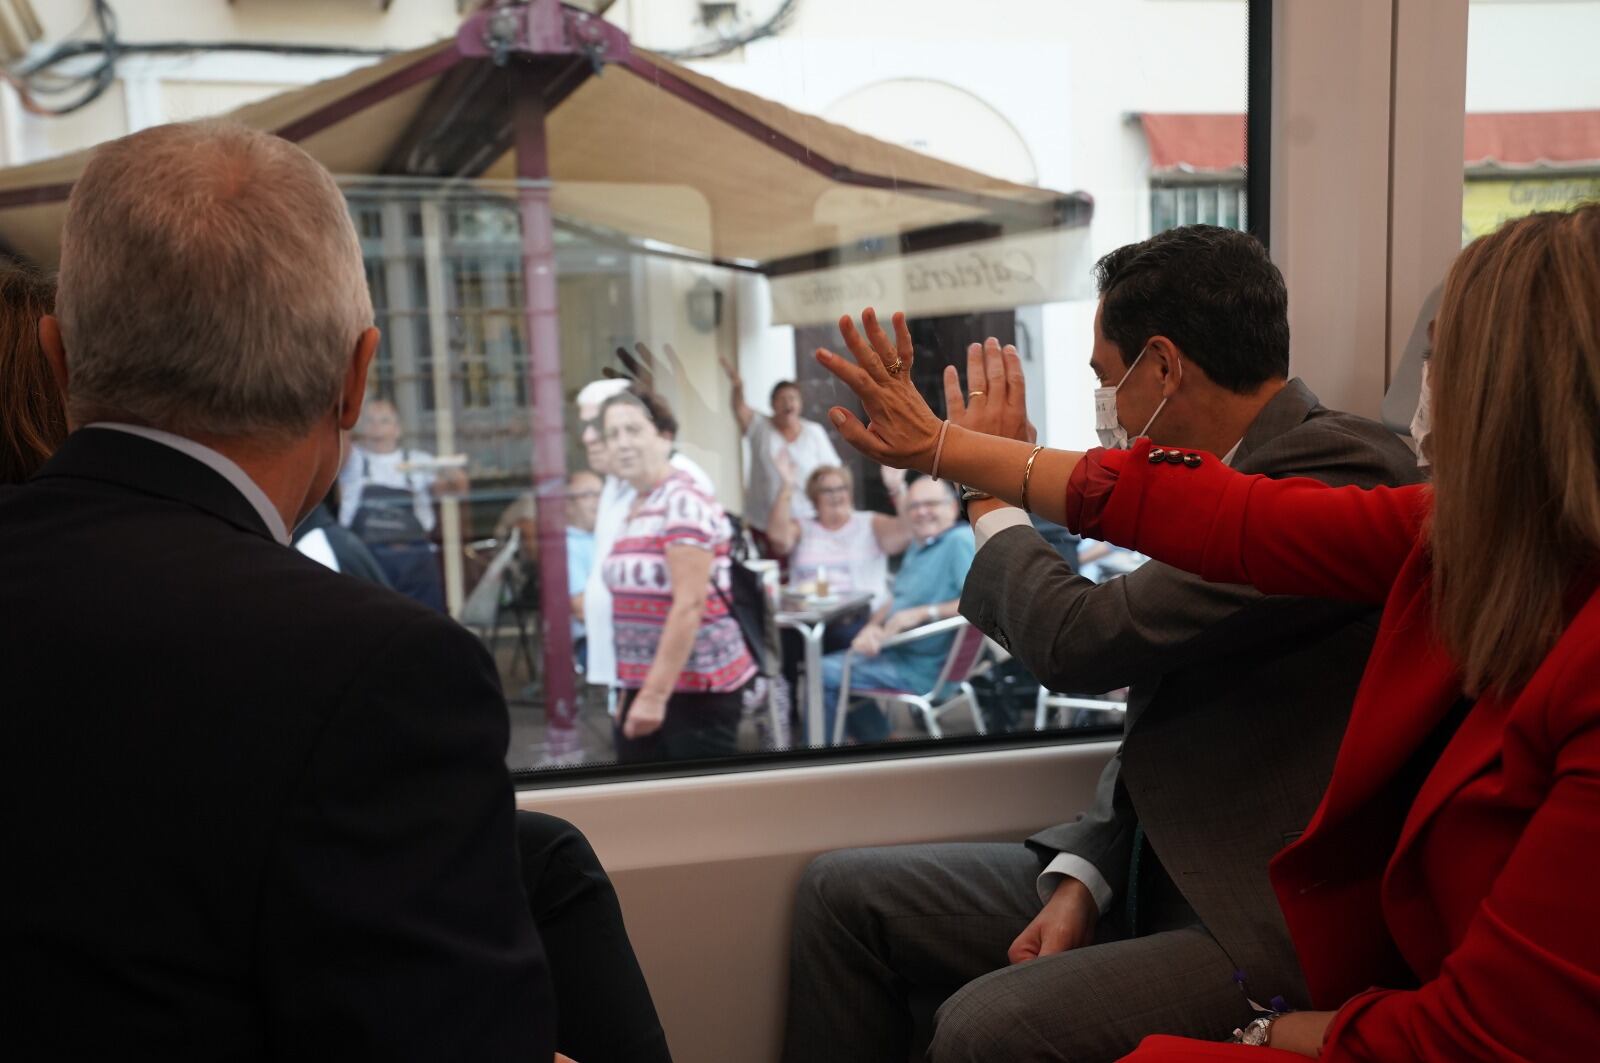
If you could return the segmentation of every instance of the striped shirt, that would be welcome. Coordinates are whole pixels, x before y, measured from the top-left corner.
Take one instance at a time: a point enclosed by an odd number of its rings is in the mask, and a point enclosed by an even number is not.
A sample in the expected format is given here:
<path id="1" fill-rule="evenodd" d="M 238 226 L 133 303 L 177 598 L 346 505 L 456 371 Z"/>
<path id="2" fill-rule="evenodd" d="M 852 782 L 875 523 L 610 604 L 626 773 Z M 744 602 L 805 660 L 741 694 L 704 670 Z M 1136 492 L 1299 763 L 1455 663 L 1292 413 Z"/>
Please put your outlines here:
<path id="1" fill-rule="evenodd" d="M 665 552 L 668 546 L 687 545 L 713 552 L 712 580 L 725 594 L 729 592 L 731 526 L 720 505 L 685 473 L 675 470 L 638 502 L 626 520 L 604 564 L 603 577 L 613 599 L 613 619 L 618 685 L 634 690 L 642 687 L 656 654 L 673 598 Z M 676 692 L 727 692 L 742 688 L 755 674 L 755 666 L 735 619 L 729 613 L 721 595 L 712 587 L 708 592 L 692 650 L 673 687 Z"/>

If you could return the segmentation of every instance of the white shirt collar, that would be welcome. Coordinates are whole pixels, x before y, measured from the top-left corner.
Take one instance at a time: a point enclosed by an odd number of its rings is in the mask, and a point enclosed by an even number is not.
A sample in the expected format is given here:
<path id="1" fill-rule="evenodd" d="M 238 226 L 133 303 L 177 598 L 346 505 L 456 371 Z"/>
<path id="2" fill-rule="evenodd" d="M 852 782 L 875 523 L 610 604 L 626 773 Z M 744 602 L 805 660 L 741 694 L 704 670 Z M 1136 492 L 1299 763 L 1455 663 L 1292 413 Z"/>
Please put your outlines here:
<path id="1" fill-rule="evenodd" d="M 1221 458 L 1222 464 L 1232 467 L 1233 463 L 1242 444 L 1242 436 L 1241 439 Z"/>
<path id="2" fill-rule="evenodd" d="M 191 439 L 158 429 L 118 422 L 95 422 L 85 427 L 109 429 L 141 437 L 170 447 L 204 464 L 223 477 L 242 494 L 257 512 L 276 541 L 285 546 L 290 545 L 291 539 L 282 517 L 263 491 L 240 466 L 224 455 Z"/>

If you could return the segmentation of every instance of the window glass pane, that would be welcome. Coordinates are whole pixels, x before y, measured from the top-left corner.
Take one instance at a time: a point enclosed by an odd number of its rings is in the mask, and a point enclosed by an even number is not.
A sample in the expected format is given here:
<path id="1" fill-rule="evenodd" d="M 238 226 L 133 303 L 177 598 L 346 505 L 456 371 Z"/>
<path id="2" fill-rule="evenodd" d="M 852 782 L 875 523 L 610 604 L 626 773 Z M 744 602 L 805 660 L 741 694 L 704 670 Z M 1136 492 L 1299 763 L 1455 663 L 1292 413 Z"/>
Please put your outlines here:
<path id="1" fill-rule="evenodd" d="M 833 171 L 892 169 L 889 188 L 815 181 L 807 159 L 764 157 L 760 141 L 704 130 L 731 192 L 700 185 L 683 195 L 682 141 L 649 131 L 648 164 L 603 190 L 555 181 L 552 241 L 566 469 L 587 466 L 576 392 L 610 372 L 651 373 L 678 420 L 677 452 L 702 467 L 722 508 L 759 526 L 769 523 L 770 491 L 751 469 L 767 460 L 743 446 L 721 359 L 741 369 L 744 398 L 760 416 L 771 411 L 771 387 L 785 378 L 800 382 L 801 415 L 836 449 L 849 477 L 847 498 L 856 509 L 894 512 L 878 471 L 843 444 L 826 424 L 827 407 L 850 399 L 807 355 L 817 346 L 839 346 L 834 319 L 867 303 L 906 307 L 919 351 L 918 384 L 938 404 L 943 364 L 964 370 L 965 343 L 978 336 L 1024 337 L 1023 320 L 1039 322 L 1028 338 L 1046 438 L 1063 446 L 1093 441 L 1085 376 L 1045 367 L 1086 364 L 1094 305 L 1090 266 L 1101 253 L 1179 223 L 1242 224 L 1245 4 L 1182 5 L 1125 2 L 1091 15 L 1101 40 L 1134 34 L 1181 59 L 1182 74 L 1136 96 L 1111 57 L 1081 45 L 1083 16 L 1020 4 L 1010 19 L 985 20 L 985 45 L 1018 54 L 1006 77 L 949 77 L 950 61 L 972 42 L 944 31 L 896 41 L 887 72 L 858 60 L 884 46 L 837 4 L 804 4 L 780 32 L 685 66 L 712 91 L 742 90 L 793 111 L 796 123 L 820 117 L 849 134 L 836 157 L 808 141 Z M 467 567 L 487 571 L 512 528 L 537 536 L 533 511 L 564 502 L 543 486 L 531 504 L 525 486 L 549 439 L 527 406 L 549 364 L 529 320 L 517 214 L 449 206 L 441 236 L 459 359 L 458 435 L 482 421 L 467 458 L 472 480 L 462 540 L 479 543 Z M 549 563 L 521 548 L 491 641 L 516 712 L 513 764 L 601 763 L 617 755 L 603 686 L 580 684 L 575 721 L 551 703 Z M 715 699 L 683 700 L 679 713 L 700 712 L 705 733 L 730 720 L 738 751 L 832 744 L 831 705 L 814 712 L 802 638 L 786 633 L 787 677 L 773 702 L 754 689 L 732 713 Z M 983 723 L 990 732 L 1115 723 L 1115 692 L 1075 691 L 1076 703 L 1039 702 L 1038 685 L 1009 663 L 978 682 Z M 645 682 L 660 632 L 640 617 L 665 568 L 657 554 L 622 551 L 611 558 L 613 588 L 628 599 L 611 637 L 625 685 Z M 973 733 L 973 713 L 957 703 L 929 722 L 913 706 L 863 704 L 850 713 L 843 740 L 857 743 Z M 943 161 L 972 169 L 1014 201 L 963 212 L 929 211 L 892 183 L 925 180 Z M 610 16 L 638 42 L 668 53 L 706 43 L 679 11 L 622 4 Z M 786 576 L 802 597 L 779 599 L 791 612 L 850 597 L 861 571 L 807 559 Z M 1115 579 L 1142 560 L 1095 544 L 1072 544 L 1092 578 Z M 888 655 L 905 666 L 892 678 L 906 687 L 932 685 L 944 646 L 925 653 Z M 889 559 L 889 578 L 914 589 L 945 561 Z M 1038 227 L 1013 189 L 1059 203 L 1068 223 Z M 1063 268 L 1022 293 L 1013 262 L 1051 260 Z M 825 649 L 843 650 L 859 614 L 834 621 Z M 496 282 L 486 246 L 498 237 L 512 246 Z M 883 686 L 872 659 L 856 658 L 851 667 Z M 671 736 L 664 745 L 691 754 L 706 747 Z M 959 578 L 937 592 L 945 603 L 959 595 Z M 646 101 L 659 110 L 683 105 L 669 96 Z M 1184 135 L 1162 140 L 1164 115 Z M 699 646 L 717 666 L 715 639 Z M 808 188 L 799 198 L 783 190 L 797 181 Z M 1191 48 L 1197 31 L 1216 47 Z M 820 678 L 838 679 L 836 658 Z"/>
<path id="2" fill-rule="evenodd" d="M 967 343 L 992 336 L 1020 347 L 1040 441 L 1065 448 L 1093 445 L 1094 262 L 1112 250 L 1181 224 L 1242 225 L 1248 10 L 1245 0 L 1111 0 L 1097 4 L 947 0 L 756 0 L 614 3 L 590 24 L 563 4 L 525 4 L 531 41 L 586 41 L 582 55 L 508 62 L 484 41 L 513 21 L 468 9 L 478 24 L 429 54 L 437 28 L 410 30 L 408 5 L 368 5 L 384 32 L 353 41 L 361 55 L 252 56 L 249 82 L 178 93 L 187 62 L 137 68 L 163 85 L 71 126 L 0 107 L 6 154 L 84 149 L 154 115 L 158 99 L 208 99 L 294 138 L 336 174 L 348 202 L 381 332 L 366 409 L 342 483 L 344 514 L 400 591 L 438 607 L 478 634 L 496 663 L 512 713 L 511 765 L 523 769 L 797 750 L 1118 726 L 1127 691 L 1071 688 L 1049 697 L 1022 667 L 953 619 L 974 548 L 941 484 L 902 485 L 846 446 L 827 418 L 830 406 L 857 402 L 811 355 L 840 345 L 840 314 L 905 310 L 916 351 L 912 380 L 942 413 L 944 367 L 965 375 Z M 721 594 L 730 591 L 731 518 L 748 530 L 752 553 L 800 536 L 786 567 L 754 566 L 782 622 L 778 674 L 751 683 L 747 640 Z M 664 727 L 651 742 L 618 743 L 615 689 L 673 693 Z M 1101 582 L 1132 572 L 1142 558 L 1041 528 L 1066 563 Z M 861 698 L 833 725 L 852 636 L 873 615 L 907 641 L 848 659 Z M 596 421 L 607 390 L 630 385 L 664 405 L 647 417 L 625 402 Z M 415 526 L 380 534 L 377 508 L 404 495 Z M 794 467 L 785 516 L 780 465 Z M 144 39 L 130 4 L 128 39 Z M 663 637 L 687 618 L 686 641 Z"/>
<path id="3" fill-rule="evenodd" d="M 1506 220 L 1537 211 L 1569 209 L 1585 201 L 1600 199 L 1600 79 L 1594 75 L 1593 42 L 1600 38 L 1600 2 L 1589 0 L 1562 2 L 1513 2 L 1509 0 L 1474 0 L 1469 6 L 1462 243 L 1495 230 Z"/>

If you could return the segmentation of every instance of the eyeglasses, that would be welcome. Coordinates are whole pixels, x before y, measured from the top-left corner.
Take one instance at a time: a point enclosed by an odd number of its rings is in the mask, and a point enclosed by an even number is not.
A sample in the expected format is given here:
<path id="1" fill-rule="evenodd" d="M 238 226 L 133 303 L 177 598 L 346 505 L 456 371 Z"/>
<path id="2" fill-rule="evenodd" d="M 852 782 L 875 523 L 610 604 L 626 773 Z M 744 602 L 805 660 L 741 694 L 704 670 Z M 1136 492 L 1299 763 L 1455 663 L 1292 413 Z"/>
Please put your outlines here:
<path id="1" fill-rule="evenodd" d="M 935 500 L 931 501 L 921 501 L 908 503 L 905 508 L 907 512 L 935 511 L 953 503 L 946 501 Z"/>
<path id="2" fill-rule="evenodd" d="M 602 491 L 594 490 L 586 490 L 588 491 L 573 492 L 566 495 L 569 500 L 580 500 L 600 497 Z"/>
<path id="3" fill-rule="evenodd" d="M 837 486 L 823 487 L 817 488 L 815 492 L 819 497 L 834 497 L 842 495 L 848 495 L 850 492 L 850 488 L 842 485 Z"/>

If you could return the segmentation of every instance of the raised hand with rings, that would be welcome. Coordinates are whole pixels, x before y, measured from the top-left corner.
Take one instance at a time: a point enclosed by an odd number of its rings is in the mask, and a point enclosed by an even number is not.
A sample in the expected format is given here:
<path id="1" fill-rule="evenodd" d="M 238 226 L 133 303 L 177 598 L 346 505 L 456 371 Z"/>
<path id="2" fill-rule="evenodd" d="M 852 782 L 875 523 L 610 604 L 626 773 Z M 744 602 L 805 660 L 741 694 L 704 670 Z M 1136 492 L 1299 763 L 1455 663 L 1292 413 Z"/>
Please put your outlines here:
<path id="1" fill-rule="evenodd" d="M 983 344 L 973 343 L 968 346 L 967 381 L 971 388 L 963 400 L 957 371 L 954 366 L 946 366 L 944 380 L 948 417 L 951 423 L 973 431 L 1032 442 L 1037 434 L 1027 419 L 1024 378 L 1020 359 L 1013 344 L 1002 346 L 996 338 L 990 337 Z M 981 403 L 973 404 L 973 399 L 983 399 Z"/>
<path id="2" fill-rule="evenodd" d="M 834 406 L 829 416 L 847 442 L 876 461 L 902 468 L 931 469 L 942 422 L 915 388 L 909 369 L 914 361 L 913 344 L 902 312 L 892 317 L 893 339 L 885 332 L 871 307 L 862 312 L 860 331 L 849 314 L 840 319 L 839 328 L 851 359 L 822 348 L 816 350 L 817 361 L 851 388 L 861 400 L 869 421 L 864 425 L 852 411 Z"/>
<path id="3" fill-rule="evenodd" d="M 860 400 L 869 420 L 867 424 L 845 407 L 835 405 L 828 415 L 847 443 L 878 463 L 928 472 L 959 482 L 1015 505 L 1025 502 L 1022 489 L 1031 474 L 1040 484 L 1064 485 L 1080 455 L 1075 452 L 1051 451 L 1031 445 L 1035 433 L 1027 418 L 1022 367 L 1014 346 L 1002 347 L 995 338 L 968 348 L 968 381 L 981 384 L 974 396 L 963 396 L 956 368 L 946 367 L 944 381 L 948 421 L 942 420 L 918 392 L 908 374 L 889 373 L 888 365 L 912 361 L 912 344 L 902 313 L 893 315 L 894 341 L 890 340 L 870 308 L 863 312 L 860 332 L 849 315 L 840 319 L 840 331 L 853 360 L 819 347 L 816 360 L 849 387 Z M 1033 498 L 1035 512 L 1058 522 L 1065 518 L 1065 492 L 1051 488 Z"/>

